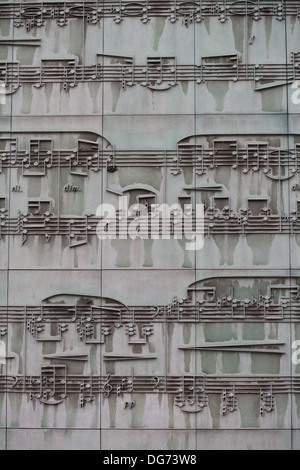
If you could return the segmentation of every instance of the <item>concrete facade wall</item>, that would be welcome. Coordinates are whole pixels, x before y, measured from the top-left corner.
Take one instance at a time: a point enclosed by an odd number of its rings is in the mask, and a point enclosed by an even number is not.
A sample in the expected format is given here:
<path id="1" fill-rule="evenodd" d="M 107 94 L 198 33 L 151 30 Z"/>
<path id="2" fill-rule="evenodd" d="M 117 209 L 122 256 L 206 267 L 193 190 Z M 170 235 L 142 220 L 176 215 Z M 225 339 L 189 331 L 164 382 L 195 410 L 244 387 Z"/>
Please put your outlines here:
<path id="1" fill-rule="evenodd" d="M 300 290 L 299 251 L 300 242 L 299 119 L 300 95 L 300 10 L 298 1 L 215 1 L 143 0 L 136 2 L 109 0 L 50 2 L 9 0 L 0 4 L 0 223 L 0 446 L 4 449 L 142 449 L 153 450 L 240 449 L 299 449 L 300 400 L 298 355 Z M 127 206 L 159 204 L 191 205 L 194 225 L 197 205 L 204 205 L 204 245 L 199 251 L 186 250 L 187 239 L 164 239 L 143 239 L 136 219 L 136 240 L 120 237 L 128 225 L 118 218 L 117 239 L 98 239 L 99 205 L 112 204 L 118 211 L 120 196 L 126 196 Z"/>

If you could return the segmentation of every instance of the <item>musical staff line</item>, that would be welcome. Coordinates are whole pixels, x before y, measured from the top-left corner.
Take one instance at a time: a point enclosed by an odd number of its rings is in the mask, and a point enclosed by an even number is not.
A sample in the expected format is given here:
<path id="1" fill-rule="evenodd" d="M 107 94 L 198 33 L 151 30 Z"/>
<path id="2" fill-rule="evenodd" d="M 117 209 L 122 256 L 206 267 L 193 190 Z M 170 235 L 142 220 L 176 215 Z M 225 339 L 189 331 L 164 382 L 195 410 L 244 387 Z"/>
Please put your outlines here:
<path id="1" fill-rule="evenodd" d="M 300 53 L 292 52 L 290 64 L 243 64 L 237 55 L 202 57 L 200 65 L 178 65 L 175 57 L 152 57 L 147 59 L 147 63 L 143 65 L 136 65 L 133 58 L 97 54 L 97 64 L 89 65 L 80 65 L 76 59 L 64 59 L 42 60 L 40 67 L 32 66 L 24 66 L 17 62 L 0 62 L 0 77 L 5 82 L 6 94 L 13 94 L 23 85 L 29 84 L 36 88 L 42 88 L 48 84 L 61 84 L 66 92 L 82 83 L 117 83 L 125 90 L 138 85 L 153 91 L 166 91 L 172 89 L 182 82 L 190 82 L 200 85 L 210 81 L 219 81 L 234 82 L 241 81 L 254 83 L 254 90 L 259 91 L 289 84 L 300 79 Z"/>
<path id="2" fill-rule="evenodd" d="M 53 168 L 64 168 L 69 169 L 70 173 L 80 176 L 87 177 L 91 172 L 96 173 L 103 170 L 110 172 L 116 171 L 120 168 L 142 167 L 169 168 L 174 176 L 180 175 L 187 168 L 194 168 L 197 175 L 201 176 L 212 170 L 223 167 L 227 167 L 245 173 L 262 171 L 266 177 L 279 181 L 289 179 L 300 171 L 300 136 L 293 134 L 289 134 L 290 142 L 289 147 L 275 147 L 269 143 L 277 137 L 281 139 L 288 136 L 244 136 L 243 142 L 239 142 L 239 137 L 229 136 L 214 136 L 212 144 L 209 136 L 196 136 L 185 139 L 177 144 L 177 148 L 173 150 L 120 150 L 108 143 L 78 140 L 75 149 L 55 149 L 54 140 L 48 132 L 43 139 L 29 139 L 26 150 L 20 149 L 17 138 L 0 138 L 0 174 L 9 168 L 22 169 L 22 177 L 46 176 L 47 172 Z"/>
<path id="3" fill-rule="evenodd" d="M 207 299 L 193 299 L 193 287 L 189 287 L 188 296 L 182 299 L 174 298 L 170 305 L 158 306 L 126 306 L 110 299 L 99 299 L 93 303 L 86 298 L 86 303 L 82 304 L 75 303 L 55 304 L 44 303 L 38 306 L 0 306 L 0 324 L 4 329 L 2 335 L 6 334 L 5 324 L 25 324 L 29 332 L 37 339 L 41 338 L 46 327 L 51 324 L 64 325 L 63 332 L 61 327 L 57 328 L 60 333 L 66 332 L 73 324 L 81 339 L 92 339 L 94 332 L 93 327 L 89 335 L 82 334 L 86 325 L 98 325 L 102 328 L 101 335 L 108 336 L 112 333 L 113 328 L 117 330 L 127 327 L 123 331 L 132 338 L 137 334 L 136 325 L 143 324 L 143 339 L 153 334 L 152 328 L 153 324 L 176 323 L 203 323 L 212 321 L 251 322 L 300 322 L 300 301 L 299 296 L 290 295 L 286 296 L 282 294 L 278 301 L 273 295 L 260 294 L 249 299 L 237 299 L 226 296 Z M 279 286 L 283 292 L 289 290 L 289 286 L 284 284 Z M 294 291 L 299 291 L 299 287 L 294 286 Z M 132 340 L 130 344 L 135 344 Z"/>
<path id="4" fill-rule="evenodd" d="M 209 0 L 187 1 L 173 0 L 141 0 L 137 2 L 122 0 L 114 0 L 106 1 L 100 0 L 76 2 L 75 1 L 61 1 L 23 2 L 14 5 L 10 4 L 0 3 L 0 15 L 5 19 L 13 19 L 15 27 L 25 27 L 28 32 L 33 28 L 44 26 L 46 21 L 55 20 L 58 26 L 62 27 L 67 25 L 70 19 L 84 20 L 88 25 L 96 25 L 104 19 L 112 19 L 117 25 L 131 18 L 136 18 L 146 25 L 154 18 L 165 18 L 173 24 L 181 21 L 182 25 L 188 26 L 194 23 L 200 23 L 207 18 L 216 17 L 221 23 L 225 23 L 228 19 L 235 16 L 240 17 L 247 16 L 258 22 L 263 17 L 275 17 L 279 21 L 284 20 L 285 16 L 300 18 L 300 3 L 290 0 L 283 2 L 278 2 L 267 0 L 254 0 L 246 2 L 224 0 L 216 2 Z"/>

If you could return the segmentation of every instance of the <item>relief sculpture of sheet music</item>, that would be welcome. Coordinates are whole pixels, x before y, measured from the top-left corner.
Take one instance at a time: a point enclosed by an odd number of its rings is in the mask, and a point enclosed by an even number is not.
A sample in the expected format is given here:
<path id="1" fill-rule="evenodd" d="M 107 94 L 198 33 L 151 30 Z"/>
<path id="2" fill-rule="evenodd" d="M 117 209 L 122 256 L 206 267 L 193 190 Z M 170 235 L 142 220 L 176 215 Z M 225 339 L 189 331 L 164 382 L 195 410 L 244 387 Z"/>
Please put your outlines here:
<path id="1" fill-rule="evenodd" d="M 273 1 L 269 0 L 78 0 L 0 0 L 0 450 L 184 451 L 192 455 L 199 450 L 300 450 L 300 420 L 300 0 Z"/>

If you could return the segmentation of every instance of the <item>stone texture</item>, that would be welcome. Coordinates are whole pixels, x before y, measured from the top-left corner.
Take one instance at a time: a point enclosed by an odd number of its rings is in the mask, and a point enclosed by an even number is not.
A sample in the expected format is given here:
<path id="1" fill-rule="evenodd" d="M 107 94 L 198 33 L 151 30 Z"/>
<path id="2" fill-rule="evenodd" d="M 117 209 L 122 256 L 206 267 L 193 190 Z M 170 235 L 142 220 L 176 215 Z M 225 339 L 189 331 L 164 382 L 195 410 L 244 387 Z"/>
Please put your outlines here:
<path id="1" fill-rule="evenodd" d="M 247 449 L 286 450 L 299 448 L 299 365 L 292 365 L 293 342 L 299 340 L 299 151 L 299 104 L 294 104 L 292 83 L 299 79 L 299 11 L 295 2 L 165 1 L 120 2 L 113 0 L 82 2 L 51 2 L 40 15 L 40 0 L 23 1 L 20 13 L 15 1 L 0 2 L 0 79 L 7 81 L 5 101 L 0 103 L 0 208 L 2 214 L 0 232 L 0 384 L 0 449 L 95 449 L 194 450 Z M 205 241 L 201 251 L 186 251 L 185 240 L 98 240 L 96 208 L 104 202 L 118 207 L 119 195 L 127 195 L 132 205 L 146 196 L 151 203 L 205 204 Z"/>

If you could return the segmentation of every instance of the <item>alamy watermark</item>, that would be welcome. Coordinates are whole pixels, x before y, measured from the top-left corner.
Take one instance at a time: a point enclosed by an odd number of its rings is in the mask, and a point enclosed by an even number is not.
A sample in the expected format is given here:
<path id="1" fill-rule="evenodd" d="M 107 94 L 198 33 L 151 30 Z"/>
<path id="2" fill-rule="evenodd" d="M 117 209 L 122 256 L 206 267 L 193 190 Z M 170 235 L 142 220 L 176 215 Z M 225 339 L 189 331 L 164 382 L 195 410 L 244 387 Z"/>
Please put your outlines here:
<path id="1" fill-rule="evenodd" d="M 196 204 L 194 215 L 192 204 L 185 204 L 183 207 L 179 204 L 167 205 L 169 204 L 153 204 L 149 207 L 144 204 L 134 204 L 129 207 L 127 196 L 120 196 L 118 211 L 113 204 L 102 204 L 97 209 L 96 215 L 101 218 L 97 228 L 97 235 L 100 240 L 130 239 L 155 240 L 161 239 L 166 240 L 174 239 L 181 240 L 185 239 L 185 249 L 189 251 L 197 251 L 202 249 L 204 244 L 204 204 Z"/>

